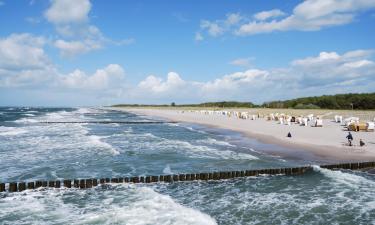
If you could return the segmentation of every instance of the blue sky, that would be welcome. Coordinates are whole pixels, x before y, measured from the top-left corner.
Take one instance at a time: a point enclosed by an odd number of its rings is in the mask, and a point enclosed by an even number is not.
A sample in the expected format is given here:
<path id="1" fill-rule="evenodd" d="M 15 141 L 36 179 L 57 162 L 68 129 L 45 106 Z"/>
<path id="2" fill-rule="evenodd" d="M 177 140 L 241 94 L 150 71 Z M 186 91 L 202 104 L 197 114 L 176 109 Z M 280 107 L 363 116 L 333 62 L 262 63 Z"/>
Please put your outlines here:
<path id="1" fill-rule="evenodd" d="M 118 103 L 193 103 L 205 101 L 227 100 L 250 101 L 258 103 L 265 101 L 315 95 L 354 92 L 375 92 L 375 64 L 374 60 L 375 20 L 375 0 L 238 1 L 114 1 L 82 0 L 0 0 L 0 105 L 34 105 L 53 106 L 104 105 Z"/>

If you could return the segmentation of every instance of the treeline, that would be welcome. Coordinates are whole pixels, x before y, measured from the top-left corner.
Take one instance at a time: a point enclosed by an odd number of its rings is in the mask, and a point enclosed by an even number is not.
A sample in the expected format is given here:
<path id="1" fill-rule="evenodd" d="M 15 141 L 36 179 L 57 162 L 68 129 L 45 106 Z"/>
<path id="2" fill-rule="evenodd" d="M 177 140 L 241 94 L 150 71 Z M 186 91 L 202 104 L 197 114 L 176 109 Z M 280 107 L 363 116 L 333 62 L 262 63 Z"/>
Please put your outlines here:
<path id="1" fill-rule="evenodd" d="M 359 109 L 363 110 L 368 109 L 375 109 L 375 93 L 371 93 L 355 94 L 350 93 L 348 94 L 326 95 L 321 96 L 298 98 L 289 100 L 281 101 L 277 101 L 267 102 L 262 105 L 262 107 L 273 108 L 283 108 L 306 109 Z"/>
<path id="2" fill-rule="evenodd" d="M 246 102 L 226 101 L 222 101 L 218 102 L 210 102 L 195 104 L 180 104 L 178 105 L 173 102 L 170 105 L 164 104 L 157 105 L 153 104 L 122 104 L 112 105 L 112 107 L 176 107 L 174 106 L 183 107 L 208 107 L 229 108 L 251 108 L 258 107 L 258 106 L 250 102 Z"/>
<path id="3" fill-rule="evenodd" d="M 219 102 L 209 102 L 197 104 L 187 104 L 179 105 L 177 106 L 188 107 L 210 107 L 227 108 L 253 108 L 258 106 L 250 102 L 245 102 L 227 101 L 221 101 Z"/>
<path id="4" fill-rule="evenodd" d="M 178 107 L 205 107 L 228 108 L 255 108 L 259 107 L 266 108 L 282 108 L 305 109 L 357 109 L 362 110 L 371 109 L 375 109 L 375 93 L 371 93 L 353 94 L 351 93 L 349 94 L 325 95 L 321 96 L 298 98 L 289 100 L 281 101 L 276 101 L 266 102 L 260 105 L 253 104 L 252 102 L 222 101 L 218 102 L 210 102 L 195 104 L 182 104 L 178 105 L 173 102 L 170 104 L 155 105 L 137 104 L 122 104 L 114 105 L 114 107 Z"/>
<path id="5" fill-rule="evenodd" d="M 117 104 L 115 105 L 110 106 L 113 107 L 167 107 L 171 105 L 163 104 L 158 105 L 154 104 Z"/>

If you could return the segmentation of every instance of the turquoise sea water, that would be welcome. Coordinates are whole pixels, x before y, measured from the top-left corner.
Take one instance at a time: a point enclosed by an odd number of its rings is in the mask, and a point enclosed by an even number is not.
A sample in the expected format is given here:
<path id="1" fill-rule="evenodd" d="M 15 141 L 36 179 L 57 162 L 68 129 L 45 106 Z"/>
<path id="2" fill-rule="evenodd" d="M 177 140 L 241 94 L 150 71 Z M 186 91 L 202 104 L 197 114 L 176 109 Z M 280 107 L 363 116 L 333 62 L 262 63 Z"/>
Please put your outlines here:
<path id="1" fill-rule="evenodd" d="M 330 171 L 316 167 L 313 171 L 301 176 L 264 176 L 223 181 L 199 182 L 186 182 L 147 184 L 123 184 L 107 185 L 88 190 L 66 189 L 43 189 L 18 193 L 0 193 L 0 224 L 375 224 L 375 176 L 362 172 L 340 171 Z M 302 155 L 292 158 L 269 155 L 265 153 L 270 148 L 277 148 L 279 152 L 288 150 L 278 146 L 264 144 L 232 132 L 216 130 L 189 124 L 120 124 L 116 123 L 102 124 L 41 124 L 40 121 L 155 121 L 153 118 L 99 108 L 8 108 L 0 108 L 0 182 L 36 180 L 113 177 L 140 175 L 152 175 L 249 169 L 293 166 L 319 163 L 319 159 Z"/>

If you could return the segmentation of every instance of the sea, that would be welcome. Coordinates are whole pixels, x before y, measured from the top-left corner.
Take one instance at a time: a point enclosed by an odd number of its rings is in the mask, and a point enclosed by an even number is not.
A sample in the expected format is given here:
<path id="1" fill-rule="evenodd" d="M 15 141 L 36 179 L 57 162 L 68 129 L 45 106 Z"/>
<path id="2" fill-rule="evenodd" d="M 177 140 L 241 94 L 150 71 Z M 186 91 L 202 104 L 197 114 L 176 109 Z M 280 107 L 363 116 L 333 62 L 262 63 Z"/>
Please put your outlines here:
<path id="1" fill-rule="evenodd" d="M 69 108 L 1 107 L 0 112 L 0 182 L 5 183 L 21 181 L 119 177 L 242 170 L 313 165 L 313 170 L 299 176 L 269 175 L 218 181 L 200 181 L 144 184 L 104 184 L 91 189 L 43 188 L 14 193 L 4 192 L 0 193 L 0 224 L 117 224 L 140 225 L 177 224 L 186 225 L 200 224 L 204 225 L 219 224 L 235 225 L 252 224 L 375 224 L 375 176 L 366 172 L 345 170 L 332 171 L 318 167 L 324 160 L 295 151 L 295 158 L 281 153 L 291 151 L 284 147 L 263 143 L 234 132 L 185 123 L 129 124 L 119 122 L 162 121 L 158 118 L 118 111 L 107 108 Z M 91 121 L 109 121 L 103 124 L 87 123 Z M 85 123 L 40 123 L 47 122 L 83 122 Z"/>

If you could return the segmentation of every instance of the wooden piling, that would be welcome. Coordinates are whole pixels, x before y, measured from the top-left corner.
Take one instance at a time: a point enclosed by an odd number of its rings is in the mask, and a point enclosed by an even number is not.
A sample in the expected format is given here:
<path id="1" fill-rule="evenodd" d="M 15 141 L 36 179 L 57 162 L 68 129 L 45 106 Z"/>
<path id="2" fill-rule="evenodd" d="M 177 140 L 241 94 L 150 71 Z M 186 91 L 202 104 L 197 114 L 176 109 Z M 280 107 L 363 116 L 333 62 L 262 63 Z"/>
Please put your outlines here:
<path id="1" fill-rule="evenodd" d="M 74 188 L 79 188 L 79 180 L 74 180 Z"/>
<path id="2" fill-rule="evenodd" d="M 25 190 L 26 190 L 26 183 L 24 182 L 20 182 L 18 185 L 18 191 L 21 192 Z"/>
<path id="3" fill-rule="evenodd" d="M 173 177 L 173 181 L 179 181 L 179 175 L 174 174 Z"/>
<path id="4" fill-rule="evenodd" d="M 159 177 L 157 176 L 152 176 L 151 179 L 152 182 L 158 182 L 159 181 Z"/>
<path id="5" fill-rule="evenodd" d="M 0 183 L 0 192 L 5 192 L 5 183 Z"/>
<path id="6" fill-rule="evenodd" d="M 133 184 L 134 183 L 139 183 L 139 177 L 132 177 Z"/>
<path id="7" fill-rule="evenodd" d="M 181 181 L 185 181 L 186 179 L 186 175 L 184 174 L 180 174 L 179 177 L 180 182 Z"/>
<path id="8" fill-rule="evenodd" d="M 91 179 L 86 179 L 86 188 L 92 188 L 93 186 L 93 180 Z"/>
<path id="9" fill-rule="evenodd" d="M 9 183 L 9 192 L 17 192 L 17 183 L 11 182 L 13 183 Z"/>
<path id="10" fill-rule="evenodd" d="M 146 183 L 150 183 L 151 181 L 151 176 L 146 176 L 146 180 L 145 181 Z"/>
<path id="11" fill-rule="evenodd" d="M 140 179 L 140 183 L 145 183 L 145 177 L 141 176 Z"/>
<path id="12" fill-rule="evenodd" d="M 129 183 L 130 182 L 130 178 L 129 177 L 125 177 L 124 180 L 125 183 Z"/>
<path id="13" fill-rule="evenodd" d="M 72 187 L 71 182 L 71 180 L 64 180 L 63 183 L 65 188 L 71 188 Z"/>
<path id="14" fill-rule="evenodd" d="M 55 182 L 55 188 L 60 188 L 61 186 L 61 182 L 62 181 L 58 180 L 56 181 Z"/>
<path id="15" fill-rule="evenodd" d="M 105 178 L 105 183 L 110 183 L 110 178 Z"/>
<path id="16" fill-rule="evenodd" d="M 93 181 L 93 187 L 94 187 L 98 186 L 98 180 L 96 179 L 92 179 Z"/>
<path id="17" fill-rule="evenodd" d="M 105 178 L 101 178 L 100 180 L 100 184 L 105 184 Z"/>
<path id="18" fill-rule="evenodd" d="M 159 177 L 159 181 L 162 182 L 164 181 L 164 175 L 160 175 Z"/>
<path id="19" fill-rule="evenodd" d="M 112 178 L 111 181 L 111 183 L 118 183 L 118 178 Z"/>
<path id="20" fill-rule="evenodd" d="M 196 174 L 195 175 L 195 180 L 200 180 L 200 174 L 198 173 Z"/>
<path id="21" fill-rule="evenodd" d="M 35 187 L 35 183 L 33 182 L 28 182 L 27 185 L 27 189 L 34 189 Z M 0 191 L 1 193 L 1 189 Z"/>
<path id="22" fill-rule="evenodd" d="M 82 189 L 86 188 L 85 179 L 81 179 L 79 182 L 79 188 Z"/>
<path id="23" fill-rule="evenodd" d="M 42 181 L 36 181 L 35 184 L 35 188 L 39 188 L 42 187 Z"/>
<path id="24" fill-rule="evenodd" d="M 172 182 L 172 178 L 171 175 L 165 175 L 164 178 L 164 182 Z"/>
<path id="25" fill-rule="evenodd" d="M 119 179 L 118 177 L 118 183 L 123 183 L 124 182 L 124 178 L 120 177 Z"/>
<path id="26" fill-rule="evenodd" d="M 187 181 L 191 181 L 191 175 L 190 174 L 186 174 L 185 179 Z"/>
<path id="27" fill-rule="evenodd" d="M 47 187 L 48 186 L 48 182 L 46 181 L 42 181 L 42 187 Z"/>
<path id="28" fill-rule="evenodd" d="M 211 172 L 212 173 L 208 173 L 208 178 L 209 180 L 213 180 L 213 173 Z"/>
<path id="29" fill-rule="evenodd" d="M 55 181 L 48 181 L 48 187 L 55 187 Z"/>

